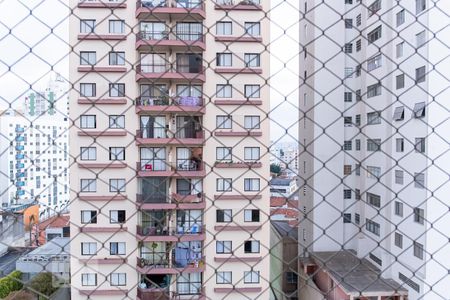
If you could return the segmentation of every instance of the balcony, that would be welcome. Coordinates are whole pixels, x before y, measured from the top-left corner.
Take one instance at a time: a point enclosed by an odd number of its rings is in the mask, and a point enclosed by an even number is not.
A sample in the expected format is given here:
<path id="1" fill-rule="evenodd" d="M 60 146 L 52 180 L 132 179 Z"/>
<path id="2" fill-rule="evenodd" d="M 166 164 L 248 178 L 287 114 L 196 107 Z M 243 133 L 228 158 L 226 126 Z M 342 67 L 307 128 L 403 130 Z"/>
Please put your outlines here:
<path id="1" fill-rule="evenodd" d="M 198 209 L 205 209 L 206 203 L 204 200 L 204 196 L 201 192 L 194 195 L 190 194 L 189 195 L 173 194 L 171 196 L 159 195 L 156 193 L 146 193 L 144 194 L 136 194 L 136 205 L 139 209 L 144 210 L 173 210 L 177 209 L 181 210 Z"/>
<path id="2" fill-rule="evenodd" d="M 145 79 L 172 80 L 178 81 L 199 82 L 205 82 L 205 77 L 203 65 L 199 64 L 180 65 L 172 66 L 169 64 L 138 64 L 136 68 L 136 82 Z"/>
<path id="3" fill-rule="evenodd" d="M 139 241 L 146 242 L 181 242 L 196 241 L 200 241 L 205 239 L 205 226 L 201 224 L 194 224 L 188 228 L 182 225 L 176 226 L 168 226 L 168 223 L 164 222 L 161 222 L 156 224 L 146 223 L 140 223 L 143 225 L 137 225 L 136 237 Z"/>
<path id="4" fill-rule="evenodd" d="M 136 45 L 136 49 L 140 51 L 149 51 L 171 49 L 178 51 L 180 50 L 203 51 L 207 48 L 206 47 L 203 34 L 199 33 L 189 32 L 182 32 L 170 33 L 166 31 L 158 32 L 146 31 L 142 31 L 137 34 Z"/>
<path id="5" fill-rule="evenodd" d="M 111 0 L 80 0 L 78 4 L 78 8 L 126 8 L 127 6 L 125 2 L 127 2 L 125 0 L 121 1 L 112 2 Z"/>
<path id="6" fill-rule="evenodd" d="M 203 145 L 205 141 L 205 133 L 203 130 L 195 131 L 190 135 L 183 136 L 176 134 L 169 137 L 167 133 L 165 132 L 160 135 L 155 135 L 153 131 L 146 128 L 136 131 L 136 145 L 173 145 L 192 146 L 196 146 Z M 183 129 L 177 129 L 177 131 Z"/>
<path id="7" fill-rule="evenodd" d="M 202 251 L 201 242 L 190 242 L 200 246 L 194 250 L 190 247 L 174 246 L 176 248 L 168 249 L 165 243 L 158 243 L 152 242 L 142 244 L 145 245 L 140 249 L 151 250 L 141 254 L 137 259 L 137 269 L 140 274 L 171 274 L 175 275 L 181 273 L 198 273 L 204 271 L 204 260 L 202 256 Z M 164 251 L 155 251 L 157 250 L 166 250 Z M 147 244 L 149 247 L 144 247 Z M 155 247 L 152 250 L 151 247 Z"/>
<path id="8" fill-rule="evenodd" d="M 136 2 L 136 18 L 147 18 L 151 16 L 155 17 L 159 19 L 164 18 L 185 18 L 188 16 L 197 19 L 205 19 L 205 11 L 204 4 L 202 0 L 141 0 Z"/>
<path id="9" fill-rule="evenodd" d="M 206 176 L 205 164 L 202 162 L 192 161 L 186 162 L 186 160 L 178 161 L 180 163 L 175 166 L 170 165 L 168 162 L 162 161 L 150 161 L 142 161 L 137 163 L 138 175 L 140 177 L 170 177 L 193 178 L 200 178 Z"/>
<path id="10" fill-rule="evenodd" d="M 174 99 L 170 99 L 169 97 L 162 97 L 140 96 L 136 101 L 136 113 L 147 112 L 156 112 L 160 113 L 162 112 L 173 113 L 184 112 L 192 114 L 193 113 L 197 113 L 204 114 L 206 109 L 203 106 L 203 99 L 199 97 L 186 96 L 178 97 Z"/>
<path id="11" fill-rule="evenodd" d="M 190 294 L 180 293 L 175 291 L 171 292 L 168 287 L 154 287 L 146 288 L 139 286 L 137 292 L 137 298 L 140 300 L 167 300 L 171 299 L 184 300 L 206 300 L 205 294 L 203 289 L 199 288 L 197 294 Z M 190 286 L 187 290 L 190 291 L 192 290 Z M 147 275 L 153 277 L 159 275 Z M 145 286 L 145 283 L 139 284 Z M 150 283 L 149 285 L 154 285 Z M 169 276 L 171 275 L 166 275 Z M 185 283 L 188 284 L 190 283 Z"/>
<path id="12" fill-rule="evenodd" d="M 218 10 L 232 10 L 257 11 L 262 10 L 262 7 L 260 3 L 260 0 L 217 0 L 216 2 L 215 9 Z"/>

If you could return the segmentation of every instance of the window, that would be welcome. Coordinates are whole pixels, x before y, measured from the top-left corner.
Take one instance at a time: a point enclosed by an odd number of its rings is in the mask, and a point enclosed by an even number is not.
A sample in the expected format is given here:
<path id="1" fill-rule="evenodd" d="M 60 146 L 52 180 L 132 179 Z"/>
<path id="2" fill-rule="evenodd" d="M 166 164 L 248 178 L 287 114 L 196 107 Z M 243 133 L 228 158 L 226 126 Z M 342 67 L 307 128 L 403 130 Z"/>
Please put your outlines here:
<path id="1" fill-rule="evenodd" d="M 396 16 L 396 25 L 397 27 L 403 24 L 404 24 L 405 20 L 405 10 L 403 9 L 397 13 Z"/>
<path id="2" fill-rule="evenodd" d="M 360 151 L 361 149 L 361 141 L 360 139 L 356 139 L 355 142 L 355 149 L 356 151 Z"/>
<path id="3" fill-rule="evenodd" d="M 403 203 L 396 201 L 395 201 L 394 205 L 395 205 L 394 207 L 395 215 L 402 217 L 403 217 Z"/>
<path id="4" fill-rule="evenodd" d="M 232 22 L 217 22 L 216 25 L 216 34 L 220 36 L 225 35 L 232 35 Z"/>
<path id="5" fill-rule="evenodd" d="M 403 56 L 404 50 L 404 42 L 402 42 L 396 45 L 396 57 L 399 58 Z"/>
<path id="6" fill-rule="evenodd" d="M 401 170 L 395 170 L 395 183 L 398 184 L 403 185 L 404 183 L 404 172 Z"/>
<path id="7" fill-rule="evenodd" d="M 125 31 L 125 24 L 124 20 L 110 20 L 109 23 L 109 33 L 119 34 L 123 34 Z"/>
<path id="8" fill-rule="evenodd" d="M 361 174 L 361 164 L 355 164 L 355 175 L 360 176 Z"/>
<path id="9" fill-rule="evenodd" d="M 260 36 L 261 33 L 260 28 L 260 23 L 258 22 L 245 22 L 244 25 L 245 30 L 245 34 L 247 34 L 253 36 Z"/>
<path id="10" fill-rule="evenodd" d="M 82 286 L 96 286 L 97 284 L 97 274 L 95 273 L 83 273 L 82 272 L 81 277 Z"/>
<path id="11" fill-rule="evenodd" d="M 408 277 L 403 274 L 399 272 L 398 275 L 399 275 L 399 279 L 406 284 L 416 291 L 418 293 L 420 293 L 420 288 L 419 284 L 418 284 L 410 279 L 410 277 Z"/>
<path id="12" fill-rule="evenodd" d="M 369 59 L 368 58 L 367 65 L 367 71 L 369 72 L 376 69 L 381 67 L 382 65 L 382 56 L 381 54 L 377 54 L 377 55 Z"/>
<path id="13" fill-rule="evenodd" d="M 382 260 L 377 256 L 372 253 L 369 253 L 369 258 L 377 264 L 381 266 L 382 266 Z"/>
<path id="14" fill-rule="evenodd" d="M 245 272 L 244 273 L 244 282 L 245 284 L 252 283 L 259 283 L 260 279 L 260 273 L 256 271 L 247 271 Z"/>
<path id="15" fill-rule="evenodd" d="M 80 65 L 95 65 L 96 63 L 96 52 L 94 51 L 83 51 L 81 52 L 80 53 Z"/>
<path id="16" fill-rule="evenodd" d="M 121 83 L 110 83 L 109 86 L 109 96 L 112 97 L 124 97 L 125 95 L 125 84 Z"/>
<path id="17" fill-rule="evenodd" d="M 245 85 L 244 88 L 244 96 L 247 98 L 260 98 L 260 86 L 258 85 Z"/>
<path id="18" fill-rule="evenodd" d="M 346 67 L 344 70 L 344 77 L 347 78 L 352 78 L 353 76 L 353 68 L 351 67 Z"/>
<path id="19" fill-rule="evenodd" d="M 425 102 L 419 102 L 421 103 L 416 103 L 413 109 L 413 116 L 416 118 L 420 118 L 425 117 Z"/>
<path id="20" fill-rule="evenodd" d="M 395 246 L 396 246 L 402 249 L 403 247 L 403 235 L 402 235 L 399 233 L 395 232 L 394 237 L 394 242 Z"/>
<path id="21" fill-rule="evenodd" d="M 232 249 L 232 241 L 216 241 L 216 253 L 220 254 L 231 253 Z"/>
<path id="22" fill-rule="evenodd" d="M 96 95 L 96 84 L 94 83 L 80 83 L 80 96 L 83 97 L 95 97 Z"/>
<path id="23" fill-rule="evenodd" d="M 259 129 L 260 127 L 260 116 L 244 116 L 244 128 L 247 129 Z"/>
<path id="24" fill-rule="evenodd" d="M 249 241 L 245 241 L 244 244 L 244 253 L 259 253 L 260 251 L 260 242 L 258 241 L 253 240 Z"/>
<path id="25" fill-rule="evenodd" d="M 345 4 L 353 4 L 353 0 L 345 0 Z M 306 3 L 306 2 L 305 1 L 305 3 Z M 305 11 L 306 11 L 306 10 L 305 9 Z"/>
<path id="26" fill-rule="evenodd" d="M 397 138 L 396 141 L 396 152 L 404 152 L 404 139 L 402 138 Z"/>
<path id="27" fill-rule="evenodd" d="M 95 27 L 96 21 L 91 19 L 82 19 L 84 20 L 80 20 L 80 33 L 93 33 L 95 29 Z"/>
<path id="28" fill-rule="evenodd" d="M 125 52 L 109 52 L 109 65 L 125 65 Z"/>
<path id="29" fill-rule="evenodd" d="M 356 67 L 355 71 L 356 77 L 362 76 L 361 75 L 362 65 L 360 64 L 359 63 Z"/>
<path id="30" fill-rule="evenodd" d="M 372 112 L 367 114 L 367 125 L 372 125 L 381 124 L 381 112 Z"/>
<path id="31" fill-rule="evenodd" d="M 112 192 L 125 192 L 125 187 L 126 183 L 125 179 L 110 179 L 109 182 L 109 191 Z"/>
<path id="32" fill-rule="evenodd" d="M 126 253 L 126 243 L 124 242 L 110 242 L 110 255 L 125 255 Z"/>
<path id="33" fill-rule="evenodd" d="M 260 54 L 249 53 L 245 53 L 244 56 L 244 61 L 245 67 L 252 68 L 256 67 L 260 67 L 261 64 L 260 59 Z"/>
<path id="34" fill-rule="evenodd" d="M 231 67 L 232 65 L 232 54 L 230 53 L 217 53 L 216 56 L 216 65 L 222 67 Z"/>
<path id="35" fill-rule="evenodd" d="M 381 0 L 376 0 L 370 5 L 369 5 L 368 9 L 368 13 L 369 17 L 377 13 L 381 8 Z"/>
<path id="36" fill-rule="evenodd" d="M 80 192 L 96 192 L 96 179 L 81 179 L 80 181 L 80 185 L 81 187 Z"/>
<path id="37" fill-rule="evenodd" d="M 80 159 L 83 160 L 96 160 L 96 147 L 81 147 L 80 150 Z"/>
<path id="38" fill-rule="evenodd" d="M 232 282 L 232 272 L 230 271 L 225 271 L 227 272 L 222 271 L 218 271 L 216 274 L 216 283 L 219 284 L 231 284 Z"/>
<path id="39" fill-rule="evenodd" d="M 97 252 L 97 243 L 93 242 L 82 242 L 81 245 L 81 255 L 95 255 Z"/>
<path id="40" fill-rule="evenodd" d="M 260 148 L 258 147 L 244 147 L 244 160 L 249 161 L 258 161 L 260 158 Z"/>
<path id="41" fill-rule="evenodd" d="M 352 197 L 352 193 L 351 189 L 344 189 L 343 191 L 343 195 L 344 199 L 351 199 Z"/>
<path id="42" fill-rule="evenodd" d="M 346 29 L 350 29 L 353 28 L 353 19 L 347 18 L 349 19 L 345 19 L 345 27 Z"/>
<path id="43" fill-rule="evenodd" d="M 344 147 L 343 147 L 345 151 L 351 151 L 352 149 L 352 141 L 344 141 Z"/>
<path id="44" fill-rule="evenodd" d="M 260 189 L 260 179 L 256 178 L 245 178 L 244 181 L 244 191 L 259 191 Z"/>
<path id="45" fill-rule="evenodd" d="M 230 178 L 218 178 L 216 181 L 216 191 L 221 192 L 227 192 L 232 191 L 232 179 Z"/>
<path id="46" fill-rule="evenodd" d="M 361 50 L 362 44 L 361 39 L 358 39 L 356 42 L 356 52 L 362 51 Z"/>
<path id="47" fill-rule="evenodd" d="M 219 84 L 217 85 L 216 86 L 216 97 L 219 98 L 231 98 L 232 96 L 232 86 L 230 85 L 225 85 Z"/>
<path id="48" fill-rule="evenodd" d="M 369 33 L 368 33 L 367 37 L 369 45 L 370 44 L 381 38 L 382 34 L 382 26 L 380 25 Z"/>
<path id="49" fill-rule="evenodd" d="M 420 153 L 424 153 L 425 151 L 425 138 L 415 138 L 415 151 Z"/>
<path id="50" fill-rule="evenodd" d="M 421 13 L 422 12 L 426 10 L 426 0 L 416 0 L 416 15 Z"/>
<path id="51" fill-rule="evenodd" d="M 414 186 L 418 188 L 425 188 L 425 177 L 424 173 L 415 173 L 414 176 Z"/>
<path id="52" fill-rule="evenodd" d="M 415 72 L 415 77 L 416 83 L 418 83 L 425 82 L 426 78 L 426 70 L 425 66 L 423 66 L 421 67 L 416 69 Z"/>
<path id="53" fill-rule="evenodd" d="M 96 116 L 94 115 L 81 115 L 80 118 L 80 128 L 85 129 L 91 129 L 96 128 Z"/>
<path id="54" fill-rule="evenodd" d="M 401 74 L 396 76 L 396 89 L 401 89 L 405 87 L 405 75 L 403 74 Z"/>
<path id="55" fill-rule="evenodd" d="M 349 127 L 347 126 L 352 126 L 353 124 L 352 118 L 351 116 L 347 116 L 345 117 L 344 118 L 344 126 Z"/>
<path id="56" fill-rule="evenodd" d="M 82 210 L 81 213 L 81 223 L 84 224 L 96 224 L 97 222 L 97 211 L 93 210 Z"/>
<path id="57" fill-rule="evenodd" d="M 366 230 L 378 236 L 380 236 L 380 225 L 372 220 L 366 219 Z"/>
<path id="58" fill-rule="evenodd" d="M 357 27 L 361 26 L 362 22 L 362 18 L 361 14 L 358 14 L 356 18 L 356 25 Z"/>
<path id="59" fill-rule="evenodd" d="M 110 210 L 110 223 L 114 224 L 121 223 L 125 223 L 126 219 L 126 211 L 124 210 Z"/>
<path id="60" fill-rule="evenodd" d="M 367 201 L 370 205 L 380 208 L 381 206 L 381 197 L 378 195 L 371 193 L 366 193 Z"/>
<path id="61" fill-rule="evenodd" d="M 358 91 L 357 89 L 355 93 L 356 95 L 356 101 L 361 101 L 362 99 L 361 91 L 359 88 Z"/>
<path id="62" fill-rule="evenodd" d="M 219 161 L 231 162 L 232 160 L 232 148 L 230 147 L 216 147 L 216 160 Z"/>
<path id="63" fill-rule="evenodd" d="M 260 210 L 258 209 L 245 209 L 244 212 L 244 222 L 259 222 L 260 220 Z"/>
<path id="64" fill-rule="evenodd" d="M 426 42 L 426 32 L 425 30 L 417 34 L 416 35 L 416 47 L 419 48 L 425 44 Z"/>
<path id="65" fill-rule="evenodd" d="M 110 147 L 109 150 L 109 159 L 112 160 L 125 160 L 125 147 Z"/>
<path id="66" fill-rule="evenodd" d="M 367 166 L 367 178 L 379 178 L 381 175 L 381 169 L 380 167 L 372 166 Z"/>
<path id="67" fill-rule="evenodd" d="M 344 102 L 352 102 L 352 98 L 353 94 L 350 92 L 344 92 Z"/>
<path id="68" fill-rule="evenodd" d="M 113 286 L 125 286 L 126 284 L 126 273 L 111 273 L 109 277 L 110 277 L 110 285 Z"/>
<path id="69" fill-rule="evenodd" d="M 423 225 L 424 223 L 424 210 L 419 208 L 414 208 L 414 222 L 418 223 Z"/>
<path id="70" fill-rule="evenodd" d="M 298 282 L 298 277 L 297 273 L 293 272 L 286 272 L 286 282 L 289 284 L 297 284 Z"/>
<path id="71" fill-rule="evenodd" d="M 381 95 L 382 92 L 381 83 L 376 83 L 378 84 L 374 84 L 367 87 L 367 98 L 369 98 Z"/>
<path id="72" fill-rule="evenodd" d="M 349 213 L 344 213 L 343 216 L 343 222 L 346 223 L 351 223 L 351 214 Z"/>
<path id="73" fill-rule="evenodd" d="M 367 142 L 367 151 L 380 151 L 381 145 L 381 139 L 368 139 Z"/>
<path id="74" fill-rule="evenodd" d="M 413 244 L 413 250 L 414 256 L 420 259 L 423 259 L 424 257 L 424 249 L 423 245 L 419 243 L 414 241 Z"/>
<path id="75" fill-rule="evenodd" d="M 352 170 L 352 166 L 350 165 L 344 165 L 344 175 L 350 175 Z"/>
<path id="76" fill-rule="evenodd" d="M 359 127 L 361 124 L 361 116 L 362 115 L 358 114 L 356 115 L 355 116 L 355 125 Z"/>
<path id="77" fill-rule="evenodd" d="M 216 125 L 217 129 L 231 129 L 232 127 L 232 116 L 230 115 L 220 115 L 216 116 Z"/>
<path id="78" fill-rule="evenodd" d="M 353 44 L 351 43 L 346 43 L 344 47 L 344 52 L 347 53 L 352 53 L 353 48 Z"/>
<path id="79" fill-rule="evenodd" d="M 232 210 L 231 209 L 227 209 L 223 210 L 218 209 L 217 211 L 216 209 L 216 222 L 220 222 L 225 223 L 232 222 L 233 218 L 232 214 Z"/>
<path id="80" fill-rule="evenodd" d="M 360 214 L 355 213 L 355 224 L 360 224 Z"/>

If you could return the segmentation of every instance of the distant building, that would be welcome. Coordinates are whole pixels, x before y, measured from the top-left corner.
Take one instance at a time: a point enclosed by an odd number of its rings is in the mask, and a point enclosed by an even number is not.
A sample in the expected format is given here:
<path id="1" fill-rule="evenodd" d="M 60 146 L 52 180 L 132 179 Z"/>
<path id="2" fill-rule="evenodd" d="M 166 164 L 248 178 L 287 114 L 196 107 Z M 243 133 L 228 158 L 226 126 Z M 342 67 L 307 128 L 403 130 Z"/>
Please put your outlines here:
<path id="1" fill-rule="evenodd" d="M 272 178 L 270 181 L 270 188 L 271 196 L 274 197 L 290 197 L 297 189 L 297 184 L 295 179 L 291 178 Z"/>
<path id="2" fill-rule="evenodd" d="M 271 220 L 278 221 L 287 221 L 293 226 L 297 226 L 299 219 L 299 212 L 298 210 L 299 204 L 298 200 L 292 200 L 285 197 L 270 197 L 270 216 Z"/>
<path id="3" fill-rule="evenodd" d="M 54 216 L 47 219 L 38 223 L 33 226 L 31 235 L 33 240 L 31 242 L 32 246 L 41 246 L 55 238 L 60 237 L 70 237 L 70 215 L 61 215 L 59 216 Z"/>
<path id="4" fill-rule="evenodd" d="M 57 277 L 66 280 L 70 280 L 70 238 L 58 237 L 20 257 L 16 262 L 16 269 L 22 272 L 25 280 L 28 280 L 37 274 L 43 272 L 50 272 Z"/>

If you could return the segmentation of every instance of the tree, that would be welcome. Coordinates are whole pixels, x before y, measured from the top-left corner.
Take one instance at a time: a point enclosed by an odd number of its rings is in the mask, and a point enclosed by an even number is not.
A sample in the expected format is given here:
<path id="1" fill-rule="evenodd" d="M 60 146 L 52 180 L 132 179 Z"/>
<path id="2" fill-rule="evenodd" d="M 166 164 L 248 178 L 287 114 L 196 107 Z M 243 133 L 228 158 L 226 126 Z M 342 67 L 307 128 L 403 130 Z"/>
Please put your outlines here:
<path id="1" fill-rule="evenodd" d="M 14 271 L 5 277 L 0 279 L 0 298 L 2 299 L 8 296 L 11 292 L 19 290 L 22 288 L 21 277 L 22 273 L 19 271 Z"/>
<path id="2" fill-rule="evenodd" d="M 42 295 L 49 296 L 55 292 L 58 288 L 59 287 L 54 286 L 54 276 L 49 272 L 42 272 L 44 273 L 40 273 L 34 277 L 31 281 L 29 286 L 30 290 L 34 292 Z"/>
<path id="3" fill-rule="evenodd" d="M 277 164 L 274 164 L 274 163 L 270 165 L 270 172 L 276 174 L 278 176 L 281 172 L 281 166 Z"/>

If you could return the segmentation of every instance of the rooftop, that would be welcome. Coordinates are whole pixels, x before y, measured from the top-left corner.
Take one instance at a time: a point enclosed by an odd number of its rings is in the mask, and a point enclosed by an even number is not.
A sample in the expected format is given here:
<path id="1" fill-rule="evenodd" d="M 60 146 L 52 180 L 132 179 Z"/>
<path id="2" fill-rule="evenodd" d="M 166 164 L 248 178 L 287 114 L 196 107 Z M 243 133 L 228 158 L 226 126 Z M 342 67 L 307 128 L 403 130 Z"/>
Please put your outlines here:
<path id="1" fill-rule="evenodd" d="M 331 252 L 317 252 L 311 253 L 311 255 L 316 264 L 321 268 L 328 271 L 333 278 L 344 290 L 350 294 L 360 295 L 361 291 L 365 294 L 372 293 L 378 293 L 382 292 L 407 294 L 407 289 L 403 288 L 402 285 L 391 279 L 388 279 L 381 277 L 381 271 L 366 259 L 364 258 L 360 259 L 350 251 L 335 251 Z"/>
<path id="2" fill-rule="evenodd" d="M 272 178 L 270 181 L 270 185 L 287 186 L 291 185 L 289 184 L 295 179 L 285 178 Z"/>
<path id="3" fill-rule="evenodd" d="M 44 256 L 63 255 L 65 254 L 70 255 L 70 238 L 66 237 L 56 237 L 46 243 L 23 256 L 24 257 Z"/>
<path id="4" fill-rule="evenodd" d="M 273 226 L 278 233 L 282 236 L 287 236 L 292 238 L 296 240 L 298 240 L 298 228 L 296 227 L 291 227 L 287 221 L 271 221 L 272 226 Z"/>

